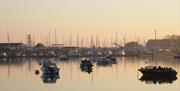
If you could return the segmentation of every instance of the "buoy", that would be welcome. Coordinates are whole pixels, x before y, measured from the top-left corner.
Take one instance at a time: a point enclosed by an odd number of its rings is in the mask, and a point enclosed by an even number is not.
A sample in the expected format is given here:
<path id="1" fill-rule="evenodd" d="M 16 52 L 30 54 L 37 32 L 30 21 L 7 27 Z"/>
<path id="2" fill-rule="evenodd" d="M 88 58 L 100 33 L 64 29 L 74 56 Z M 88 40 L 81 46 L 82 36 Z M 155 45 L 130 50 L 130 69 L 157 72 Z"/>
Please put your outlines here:
<path id="1" fill-rule="evenodd" d="M 39 70 L 35 70 L 35 74 L 38 75 L 39 74 Z"/>

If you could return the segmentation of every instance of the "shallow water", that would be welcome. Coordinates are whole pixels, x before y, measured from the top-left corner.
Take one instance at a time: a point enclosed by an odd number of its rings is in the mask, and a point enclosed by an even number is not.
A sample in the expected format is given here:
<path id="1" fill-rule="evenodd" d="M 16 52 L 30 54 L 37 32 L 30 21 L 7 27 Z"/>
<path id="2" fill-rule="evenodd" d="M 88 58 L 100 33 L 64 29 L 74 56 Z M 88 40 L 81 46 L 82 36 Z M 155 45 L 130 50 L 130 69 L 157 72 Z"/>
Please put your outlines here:
<path id="1" fill-rule="evenodd" d="M 41 59 L 0 59 L 0 91 L 135 91 L 180 91 L 180 60 L 175 60 L 172 58 L 163 58 L 147 59 L 131 57 L 132 58 L 118 58 L 118 63 L 116 64 L 101 66 L 94 63 L 93 70 L 90 74 L 86 72 L 82 72 L 80 68 L 80 60 L 82 59 L 77 59 L 66 61 L 61 61 L 57 59 L 50 59 L 54 62 L 57 63 L 57 66 L 60 67 L 60 78 L 55 79 L 51 82 L 47 83 L 43 82 L 42 77 L 41 79 L 42 72 L 38 75 L 35 74 L 35 70 L 40 70 L 39 61 L 43 60 Z M 178 73 L 177 77 L 178 79 L 174 81 L 170 82 L 166 82 L 160 83 L 156 81 L 152 82 L 153 81 L 142 81 L 137 79 L 140 79 L 142 75 L 141 73 L 137 71 L 140 67 L 143 67 L 147 65 L 158 65 L 171 67 L 175 69 Z M 147 62 L 149 63 L 145 64 L 145 60 L 149 61 Z"/>

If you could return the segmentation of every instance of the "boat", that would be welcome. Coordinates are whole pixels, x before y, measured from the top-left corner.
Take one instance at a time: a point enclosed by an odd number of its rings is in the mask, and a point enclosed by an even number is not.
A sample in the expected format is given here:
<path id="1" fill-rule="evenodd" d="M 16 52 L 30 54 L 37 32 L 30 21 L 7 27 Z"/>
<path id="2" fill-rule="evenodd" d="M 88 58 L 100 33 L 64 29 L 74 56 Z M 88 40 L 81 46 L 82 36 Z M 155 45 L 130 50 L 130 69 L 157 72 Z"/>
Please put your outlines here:
<path id="1" fill-rule="evenodd" d="M 176 59 L 180 59 L 180 55 L 175 55 L 174 58 Z"/>
<path id="2" fill-rule="evenodd" d="M 100 60 L 100 57 L 95 57 L 94 56 L 86 58 L 93 63 L 94 63 Z"/>
<path id="3" fill-rule="evenodd" d="M 180 52 L 178 48 L 176 55 L 173 57 L 176 59 L 180 59 Z"/>
<path id="4" fill-rule="evenodd" d="M 56 65 L 56 64 L 51 62 L 50 60 L 46 59 L 42 61 L 42 65 L 41 70 L 43 74 L 48 74 L 59 75 L 59 70 L 60 70 Z"/>
<path id="5" fill-rule="evenodd" d="M 68 55 L 69 58 L 75 59 L 80 57 L 80 53 L 74 52 L 70 53 Z"/>
<path id="6" fill-rule="evenodd" d="M 97 62 L 99 64 L 116 64 L 117 62 L 116 58 L 109 56 L 105 57 L 100 57 Z"/>
<path id="7" fill-rule="evenodd" d="M 61 60 L 69 60 L 69 57 L 65 55 L 60 55 L 59 58 Z"/>
<path id="8" fill-rule="evenodd" d="M 146 66 L 145 68 L 141 68 L 137 70 L 140 71 L 143 75 L 145 77 L 163 77 L 167 78 L 176 77 L 177 73 L 173 68 L 168 67 L 164 67 L 158 66 L 159 67 L 155 66 Z"/>
<path id="9" fill-rule="evenodd" d="M 109 64 L 109 62 L 105 59 L 107 58 L 99 58 L 101 59 L 97 61 L 97 65 L 100 66 L 108 66 Z"/>
<path id="10" fill-rule="evenodd" d="M 156 77 L 152 76 L 153 77 L 149 76 L 148 77 L 146 76 L 142 76 L 139 80 L 146 83 L 147 84 L 158 84 L 156 83 L 160 84 L 173 83 L 176 79 L 177 81 L 177 77 L 163 77 L 165 76 L 160 77 Z"/>
<path id="11" fill-rule="evenodd" d="M 117 59 L 113 57 L 109 56 L 107 56 L 106 59 L 107 59 L 109 63 L 114 63 L 112 64 L 117 63 Z"/>
<path id="12" fill-rule="evenodd" d="M 93 64 L 87 59 L 85 59 L 81 61 L 80 65 L 81 71 L 84 71 L 89 73 L 93 71 L 92 70 Z"/>

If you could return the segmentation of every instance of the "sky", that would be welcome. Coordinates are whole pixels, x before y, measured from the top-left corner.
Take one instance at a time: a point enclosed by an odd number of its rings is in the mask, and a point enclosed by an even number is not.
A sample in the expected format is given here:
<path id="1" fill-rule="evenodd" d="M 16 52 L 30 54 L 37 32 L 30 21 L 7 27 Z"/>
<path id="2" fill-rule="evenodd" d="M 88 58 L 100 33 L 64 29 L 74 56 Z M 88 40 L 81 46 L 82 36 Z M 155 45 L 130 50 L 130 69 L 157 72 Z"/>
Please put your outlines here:
<path id="1" fill-rule="evenodd" d="M 54 42 L 55 31 L 56 29 L 57 38 L 59 43 L 63 42 L 63 38 L 68 39 L 71 34 L 74 42 L 78 34 L 82 39 L 93 36 L 94 37 L 98 36 L 102 40 L 107 40 L 114 39 L 117 31 L 118 33 L 117 37 L 120 42 L 124 37 L 130 40 L 143 39 L 150 39 L 154 38 L 154 30 L 157 29 L 157 38 L 161 38 L 166 35 L 173 34 L 180 34 L 180 27 L 179 29 L 180 21 L 180 0 L 0 0 L 0 36 L 0 42 L 7 42 L 7 32 L 8 30 L 10 41 L 13 42 L 25 42 L 26 34 L 31 34 L 36 41 L 41 41 L 48 37 L 50 30 L 51 41 Z"/>

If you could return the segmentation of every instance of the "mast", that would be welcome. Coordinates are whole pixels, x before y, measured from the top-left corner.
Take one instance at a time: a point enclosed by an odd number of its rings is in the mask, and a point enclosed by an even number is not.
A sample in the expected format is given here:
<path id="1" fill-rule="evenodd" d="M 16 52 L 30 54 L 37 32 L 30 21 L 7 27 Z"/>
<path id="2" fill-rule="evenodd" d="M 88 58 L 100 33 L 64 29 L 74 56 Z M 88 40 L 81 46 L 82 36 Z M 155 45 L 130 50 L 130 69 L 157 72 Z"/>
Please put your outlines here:
<path id="1" fill-rule="evenodd" d="M 123 41 L 123 45 L 125 48 L 126 42 L 126 36 L 124 36 Z"/>
<path id="2" fill-rule="evenodd" d="M 42 44 L 46 45 L 46 35 L 44 34 L 42 34 Z"/>
<path id="3" fill-rule="evenodd" d="M 40 42 L 43 43 L 42 32 L 41 34 L 41 38 Z"/>
<path id="4" fill-rule="evenodd" d="M 35 44 L 35 34 L 33 32 L 33 47 Z"/>
<path id="5" fill-rule="evenodd" d="M 118 31 L 116 31 L 116 36 L 115 41 L 116 45 L 118 41 L 117 36 L 118 38 Z"/>
<path id="6" fill-rule="evenodd" d="M 94 43 L 93 36 L 91 36 L 90 45 L 91 49 L 92 48 L 94 47 Z"/>
<path id="7" fill-rule="evenodd" d="M 1 36 L 2 38 L 1 33 L 3 29 L 3 2 L 4 1 L 0 0 L 0 43 L 1 41 Z"/>
<path id="8" fill-rule="evenodd" d="M 81 47 L 83 47 L 83 37 L 81 37 Z"/>
<path id="9" fill-rule="evenodd" d="M 57 44 L 57 39 L 56 28 L 55 29 L 55 44 Z"/>
<path id="10" fill-rule="evenodd" d="M 155 41 L 157 39 L 156 28 L 155 29 Z"/>
<path id="11" fill-rule="evenodd" d="M 7 39 L 8 43 L 10 43 L 9 32 L 7 30 Z"/>
<path id="12" fill-rule="evenodd" d="M 111 38 L 110 43 L 113 44 L 113 37 L 111 35 Z"/>
<path id="13" fill-rule="evenodd" d="M 64 40 L 64 44 L 67 46 L 68 45 L 67 38 L 65 35 Z"/>
<path id="14" fill-rule="evenodd" d="M 66 45 L 65 44 L 65 40 L 63 35 L 62 40 L 62 44 Z"/>
<path id="15" fill-rule="evenodd" d="M 154 52 L 156 49 L 156 45 L 155 48 L 152 48 L 152 53 L 154 57 Z M 156 32 L 156 27 L 154 33 L 155 37 L 154 35 L 156 41 L 157 37 Z"/>
<path id="16" fill-rule="evenodd" d="M 87 48 L 89 44 L 89 42 L 88 44 L 89 40 L 87 36 L 86 38 L 86 42 L 87 41 L 85 45 L 86 45 Z"/>
<path id="17" fill-rule="evenodd" d="M 1 24 L 0 25 L 0 43 L 1 41 Z M 1 18 L 0 17 L 0 19 L 1 19 Z M 1 23 L 1 20 L 0 22 Z"/>
<path id="18" fill-rule="evenodd" d="M 50 36 L 51 38 L 50 33 L 50 28 L 49 31 L 48 36 L 49 34 L 48 39 L 49 37 L 48 41 L 49 47 L 51 43 Z"/>
<path id="19" fill-rule="evenodd" d="M 79 32 L 77 35 L 77 47 L 79 47 Z"/>
<path id="20" fill-rule="evenodd" d="M 145 35 L 143 38 L 144 42 L 143 40 L 143 45 L 146 46 L 146 40 Z"/>
<path id="21" fill-rule="evenodd" d="M 94 46 L 98 47 L 99 45 L 98 40 L 98 36 L 96 34 L 96 45 Z"/>
<path id="22" fill-rule="evenodd" d="M 72 46 L 72 36 L 70 32 L 69 41 L 69 46 Z"/>

